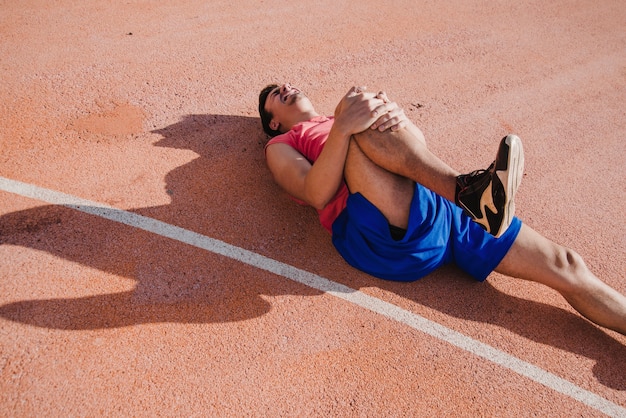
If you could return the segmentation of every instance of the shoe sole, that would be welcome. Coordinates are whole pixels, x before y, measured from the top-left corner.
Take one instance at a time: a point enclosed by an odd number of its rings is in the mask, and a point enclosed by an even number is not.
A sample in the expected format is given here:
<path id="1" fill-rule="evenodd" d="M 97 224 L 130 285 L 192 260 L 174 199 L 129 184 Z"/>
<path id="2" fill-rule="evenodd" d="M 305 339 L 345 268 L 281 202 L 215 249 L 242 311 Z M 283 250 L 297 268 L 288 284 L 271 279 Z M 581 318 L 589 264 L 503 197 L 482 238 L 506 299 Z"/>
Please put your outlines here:
<path id="1" fill-rule="evenodd" d="M 506 170 L 496 170 L 496 174 L 502 183 L 505 189 L 505 195 L 506 197 L 504 207 L 503 221 L 495 236 L 500 237 L 507 229 L 513 219 L 515 212 L 515 205 L 514 198 L 523 176 L 524 166 L 524 154 L 521 139 L 515 135 L 508 135 L 503 142 L 508 145 L 509 149 L 507 160 Z"/>

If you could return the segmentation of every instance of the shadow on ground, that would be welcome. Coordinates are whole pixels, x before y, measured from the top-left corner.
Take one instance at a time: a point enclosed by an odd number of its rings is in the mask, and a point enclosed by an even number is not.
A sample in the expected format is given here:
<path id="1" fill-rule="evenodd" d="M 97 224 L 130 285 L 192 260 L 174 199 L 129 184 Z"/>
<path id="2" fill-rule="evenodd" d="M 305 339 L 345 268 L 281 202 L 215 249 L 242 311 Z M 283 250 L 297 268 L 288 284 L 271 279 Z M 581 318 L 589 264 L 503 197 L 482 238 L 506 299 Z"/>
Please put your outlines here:
<path id="1" fill-rule="evenodd" d="M 488 283 L 474 283 L 454 268 L 444 268 L 417 282 L 408 284 L 379 281 L 341 264 L 349 273 L 333 277 L 332 273 L 340 261 L 331 246 L 330 240 L 318 225 L 313 212 L 275 194 L 279 193 L 266 169 L 263 157 L 264 140 L 257 118 L 219 115 L 188 115 L 179 122 L 154 132 L 162 136 L 155 146 L 194 150 L 200 157 L 166 174 L 166 192 L 172 197 L 169 205 L 134 209 L 133 212 L 179 226 L 279 260 L 287 254 L 286 262 L 317 273 L 356 288 L 377 286 L 453 317 L 500 326 L 529 339 L 596 360 L 594 374 L 603 385 L 626 391 L 626 347 L 582 318 L 556 307 L 503 294 Z M 320 295 L 318 291 L 231 260 L 160 236 L 60 206 L 44 206 L 0 216 L 0 244 L 21 246 L 46 252 L 69 261 L 134 280 L 136 285 L 131 291 L 74 298 L 18 301 L 0 307 L 0 316 L 13 321 L 46 328 L 74 330 L 110 328 L 161 322 L 199 323 L 237 321 L 258 317 L 268 312 L 272 306 L 260 295 L 296 294 L 306 296 Z"/>

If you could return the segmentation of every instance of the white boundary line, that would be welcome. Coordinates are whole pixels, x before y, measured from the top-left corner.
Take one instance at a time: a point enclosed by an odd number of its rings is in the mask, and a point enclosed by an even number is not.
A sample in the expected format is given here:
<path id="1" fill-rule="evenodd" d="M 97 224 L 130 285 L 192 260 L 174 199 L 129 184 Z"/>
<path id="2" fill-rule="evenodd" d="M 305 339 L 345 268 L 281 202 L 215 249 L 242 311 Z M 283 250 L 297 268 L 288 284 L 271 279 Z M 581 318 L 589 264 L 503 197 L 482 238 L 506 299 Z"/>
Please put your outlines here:
<path id="1" fill-rule="evenodd" d="M 502 351 L 397 306 L 320 276 L 261 255 L 191 231 L 157 220 L 96 202 L 83 199 L 68 194 L 5 178 L 0 176 L 0 190 L 52 204 L 66 207 L 130 226 L 181 242 L 210 252 L 224 256 L 292 280 L 337 297 L 406 325 L 508 369 L 606 414 L 616 417 L 626 417 L 626 409 L 600 396 L 551 373 Z"/>

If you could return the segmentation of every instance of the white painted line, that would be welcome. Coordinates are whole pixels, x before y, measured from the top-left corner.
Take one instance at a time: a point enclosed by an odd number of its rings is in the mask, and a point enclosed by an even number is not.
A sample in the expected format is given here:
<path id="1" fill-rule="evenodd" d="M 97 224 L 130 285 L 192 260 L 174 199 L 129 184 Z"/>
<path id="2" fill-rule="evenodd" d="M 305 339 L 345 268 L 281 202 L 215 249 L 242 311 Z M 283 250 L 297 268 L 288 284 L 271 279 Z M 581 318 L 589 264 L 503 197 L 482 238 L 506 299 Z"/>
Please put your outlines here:
<path id="1" fill-rule="evenodd" d="M 0 190 L 52 204 L 70 208 L 134 227 L 230 258 L 292 280 L 337 297 L 406 325 L 508 369 L 613 417 L 626 417 L 626 409 L 598 395 L 525 361 L 409 311 L 336 282 L 261 255 L 164 222 L 102 204 L 59 192 L 6 178 L 0 176 Z"/>

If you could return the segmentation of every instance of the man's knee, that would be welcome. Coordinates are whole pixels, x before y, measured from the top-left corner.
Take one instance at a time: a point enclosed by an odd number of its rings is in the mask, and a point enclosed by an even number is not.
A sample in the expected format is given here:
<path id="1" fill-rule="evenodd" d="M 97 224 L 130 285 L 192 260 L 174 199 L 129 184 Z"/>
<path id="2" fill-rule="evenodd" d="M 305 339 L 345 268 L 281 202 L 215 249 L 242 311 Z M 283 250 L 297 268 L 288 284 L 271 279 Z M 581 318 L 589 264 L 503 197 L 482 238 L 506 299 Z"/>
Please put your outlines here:
<path id="1" fill-rule="evenodd" d="M 578 253 L 571 249 L 563 246 L 558 246 L 554 256 L 554 266 L 563 278 L 564 277 L 568 279 L 563 283 L 573 288 L 579 288 L 584 285 L 586 277 L 587 277 L 588 269 L 582 257 Z"/>
<path id="2" fill-rule="evenodd" d="M 404 129 L 396 132 L 393 132 L 389 130 L 382 132 L 370 129 L 353 136 L 356 143 L 365 155 L 376 164 L 388 170 L 404 176 L 408 176 L 407 163 L 413 151 L 410 145 L 411 141 L 408 137 Z"/>
<path id="3" fill-rule="evenodd" d="M 585 263 L 581 256 L 573 250 L 565 247 L 560 246 L 557 251 L 555 258 L 555 265 L 560 269 L 565 269 L 573 271 L 580 270 L 585 268 Z"/>
<path id="4" fill-rule="evenodd" d="M 369 129 L 353 136 L 360 148 L 366 152 L 373 149 L 387 149 L 398 144 L 396 140 L 408 134 L 405 129 L 394 132 L 395 131 L 388 130 L 381 132 L 377 130 Z"/>

